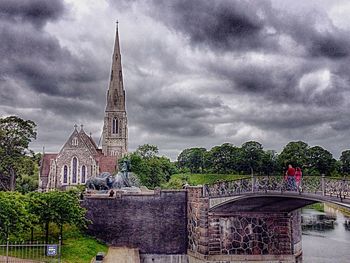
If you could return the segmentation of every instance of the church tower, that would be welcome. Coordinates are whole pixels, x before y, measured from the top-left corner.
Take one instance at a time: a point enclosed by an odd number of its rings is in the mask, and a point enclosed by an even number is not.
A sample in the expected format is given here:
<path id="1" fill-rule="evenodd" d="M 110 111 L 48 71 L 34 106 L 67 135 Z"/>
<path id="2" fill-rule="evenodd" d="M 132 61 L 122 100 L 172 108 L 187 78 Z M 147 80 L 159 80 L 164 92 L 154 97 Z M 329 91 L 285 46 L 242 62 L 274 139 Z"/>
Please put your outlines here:
<path id="1" fill-rule="evenodd" d="M 107 93 L 107 100 L 105 112 L 104 123 L 102 138 L 102 151 L 105 156 L 116 156 L 119 158 L 127 153 L 128 132 L 127 123 L 127 117 L 125 103 L 125 91 L 123 85 L 123 80 L 121 58 L 118 29 L 118 25 L 117 23 L 116 32 L 114 50 L 112 58 L 112 65 L 109 86 Z"/>

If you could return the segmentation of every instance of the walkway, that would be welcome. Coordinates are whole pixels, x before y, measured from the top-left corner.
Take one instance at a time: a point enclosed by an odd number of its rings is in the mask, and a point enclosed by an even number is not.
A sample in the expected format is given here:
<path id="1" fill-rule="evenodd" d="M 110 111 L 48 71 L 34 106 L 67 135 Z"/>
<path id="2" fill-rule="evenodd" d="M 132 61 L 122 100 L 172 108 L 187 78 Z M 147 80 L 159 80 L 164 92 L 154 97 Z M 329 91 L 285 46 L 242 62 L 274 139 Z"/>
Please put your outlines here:
<path id="1" fill-rule="evenodd" d="M 134 249 L 123 247 L 109 247 L 108 253 L 103 262 L 106 263 L 140 263 L 139 249 Z"/>

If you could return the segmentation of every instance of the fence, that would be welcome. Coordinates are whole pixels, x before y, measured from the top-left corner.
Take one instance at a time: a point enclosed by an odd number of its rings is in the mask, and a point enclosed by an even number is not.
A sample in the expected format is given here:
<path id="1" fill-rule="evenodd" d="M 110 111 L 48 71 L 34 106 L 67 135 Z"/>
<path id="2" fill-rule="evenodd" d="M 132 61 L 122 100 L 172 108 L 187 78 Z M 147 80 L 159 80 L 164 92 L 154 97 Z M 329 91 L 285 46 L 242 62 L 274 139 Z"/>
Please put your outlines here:
<path id="1" fill-rule="evenodd" d="M 0 243 L 0 263 L 61 263 L 61 238 L 59 238 L 59 242 L 56 244 L 48 244 L 36 242 L 23 243 L 17 242 L 11 242 L 8 240 L 4 243 Z"/>
<path id="2" fill-rule="evenodd" d="M 249 193 L 258 193 L 277 192 L 281 194 L 286 193 L 290 193 L 292 187 L 288 186 L 284 178 L 280 176 L 254 176 L 230 181 L 219 182 L 209 185 L 203 185 L 203 192 L 205 197 L 216 197 L 231 196 Z M 304 176 L 299 187 L 293 190 L 301 193 L 305 193 L 317 194 L 321 196 L 326 196 L 338 198 L 342 202 L 345 198 L 348 202 L 350 195 L 350 180 L 334 178 L 328 178 L 324 176 Z"/>

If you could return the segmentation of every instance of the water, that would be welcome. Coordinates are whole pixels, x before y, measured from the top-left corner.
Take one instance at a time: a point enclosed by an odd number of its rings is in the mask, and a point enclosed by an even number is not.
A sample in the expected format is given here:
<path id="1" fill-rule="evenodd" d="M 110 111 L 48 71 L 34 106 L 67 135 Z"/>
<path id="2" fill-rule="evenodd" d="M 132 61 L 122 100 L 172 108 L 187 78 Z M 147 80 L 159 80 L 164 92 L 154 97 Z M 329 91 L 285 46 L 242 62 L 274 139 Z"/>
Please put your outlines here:
<path id="1" fill-rule="evenodd" d="M 313 230 L 309 230 L 303 231 L 302 241 L 303 251 L 303 262 L 308 263 L 350 263 L 350 231 L 345 229 L 344 224 L 345 220 L 349 220 L 349 217 L 346 216 L 338 210 L 325 206 L 325 211 L 327 214 L 336 215 L 336 220 L 334 225 L 334 229 L 330 229 L 322 231 Z M 311 209 L 302 209 L 302 215 L 308 215 L 312 214 L 315 215 L 324 213 Z"/>

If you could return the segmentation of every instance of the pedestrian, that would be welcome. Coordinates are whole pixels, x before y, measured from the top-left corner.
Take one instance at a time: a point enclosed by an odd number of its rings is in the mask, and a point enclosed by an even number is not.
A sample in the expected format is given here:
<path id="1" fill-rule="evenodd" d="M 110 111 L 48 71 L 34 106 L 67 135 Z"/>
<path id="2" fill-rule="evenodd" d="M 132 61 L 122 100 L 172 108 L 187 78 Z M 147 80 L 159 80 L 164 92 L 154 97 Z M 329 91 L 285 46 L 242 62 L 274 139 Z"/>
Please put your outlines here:
<path id="1" fill-rule="evenodd" d="M 287 182 L 287 190 L 296 190 L 296 186 L 295 173 L 295 168 L 290 164 L 289 163 L 288 168 L 285 174 L 285 178 Z"/>
<path id="2" fill-rule="evenodd" d="M 302 172 L 300 167 L 297 167 L 295 173 L 295 177 L 296 185 L 298 190 L 301 191 L 301 184 L 302 176 Z"/>

